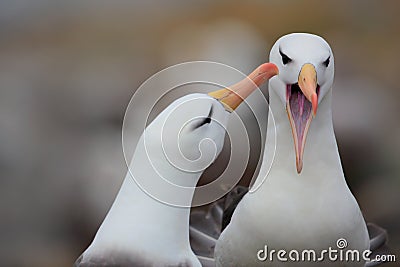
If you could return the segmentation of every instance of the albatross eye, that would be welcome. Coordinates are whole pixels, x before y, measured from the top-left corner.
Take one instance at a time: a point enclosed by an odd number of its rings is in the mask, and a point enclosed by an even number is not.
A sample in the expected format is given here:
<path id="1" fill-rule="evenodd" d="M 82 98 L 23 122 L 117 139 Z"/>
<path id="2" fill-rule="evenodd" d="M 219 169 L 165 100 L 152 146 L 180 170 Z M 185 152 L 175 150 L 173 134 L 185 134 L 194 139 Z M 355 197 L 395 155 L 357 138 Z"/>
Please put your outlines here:
<path id="1" fill-rule="evenodd" d="M 193 130 L 197 129 L 206 124 L 207 124 L 211 123 L 211 119 L 213 112 L 213 107 L 212 105 L 208 115 L 204 118 L 200 120 L 200 122 L 196 124 L 193 128 Z"/>
<path id="2" fill-rule="evenodd" d="M 203 119 L 193 128 L 195 129 L 199 128 L 204 125 L 207 124 L 211 123 L 211 118 L 209 117 L 207 117 Z"/>
<path id="3" fill-rule="evenodd" d="M 280 56 L 281 54 L 283 64 L 285 65 L 291 62 L 293 60 L 291 59 L 280 50 L 279 49 Z"/>
<path id="4" fill-rule="evenodd" d="M 328 66 L 330 62 L 330 55 L 323 63 L 324 66 L 327 67 L 328 67 Z"/>

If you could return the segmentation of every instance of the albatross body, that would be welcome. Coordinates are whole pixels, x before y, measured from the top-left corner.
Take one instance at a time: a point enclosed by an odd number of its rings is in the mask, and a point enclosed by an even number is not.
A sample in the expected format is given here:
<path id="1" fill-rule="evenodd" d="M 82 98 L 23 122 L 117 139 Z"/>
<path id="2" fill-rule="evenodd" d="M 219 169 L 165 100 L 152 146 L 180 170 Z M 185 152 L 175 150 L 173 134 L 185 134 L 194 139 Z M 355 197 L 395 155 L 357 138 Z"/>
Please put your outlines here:
<path id="1" fill-rule="evenodd" d="M 265 149 L 260 174 L 253 186 L 240 202 L 234 212 L 230 222 L 217 241 L 214 255 L 217 266 L 364 266 L 365 262 L 362 258 L 362 252 L 369 249 L 369 237 L 365 222 L 357 202 L 346 184 L 333 128 L 331 103 L 332 99 L 332 87 L 334 72 L 334 63 L 332 51 L 326 41 L 315 35 L 298 33 L 284 36 L 275 43 L 270 54 L 270 61 L 279 67 L 280 73 L 269 81 L 270 108 Z M 347 243 L 346 250 L 358 250 L 360 254 L 360 261 L 330 261 L 326 253 L 322 261 L 297 261 L 289 258 L 289 251 L 296 250 L 301 254 L 303 250 L 315 250 L 319 259 L 322 250 L 338 249 L 337 244 L 338 239 L 345 239 Z M 287 261 L 278 260 L 276 252 L 282 249 L 288 252 L 283 256 Z M 265 250 L 267 245 L 267 251 L 258 255 L 267 258 L 263 260 L 258 259 L 257 254 L 260 250 Z M 268 257 L 271 250 L 275 250 L 272 260 Z M 276 150 L 274 154 L 275 132 L 276 134 Z M 273 163 L 268 171 L 269 162 Z M 275 121 L 276 133 L 274 128 L 273 121 Z"/>
<path id="2" fill-rule="evenodd" d="M 221 150 L 225 133 L 223 126 L 226 122 L 228 114 L 220 103 L 211 97 L 203 94 L 191 94 L 175 101 L 160 114 L 146 129 L 139 140 L 130 167 L 132 173 L 128 172 L 113 205 L 99 229 L 92 243 L 78 261 L 76 265 L 80 267 L 99 266 L 201 266 L 188 244 L 188 223 L 190 202 L 192 196 L 189 191 L 181 194 L 182 206 L 174 206 L 162 201 L 173 202 L 176 193 L 162 177 L 175 184 L 181 186 L 193 187 L 192 194 L 202 172 L 185 172 L 177 168 L 169 162 L 163 149 L 162 140 L 162 131 L 178 130 L 183 127 L 181 140 L 184 150 L 193 150 L 192 154 L 198 152 L 197 146 L 202 139 L 211 138 L 217 147 L 217 155 Z M 186 126 L 176 119 L 177 114 L 174 109 L 199 119 L 190 121 Z"/>
<path id="3" fill-rule="evenodd" d="M 259 85 L 278 72 L 275 65 L 268 63 L 260 66 L 244 80 L 230 87 L 206 94 L 191 94 L 180 98 L 173 102 L 152 121 L 144 131 L 137 145 L 127 174 L 115 201 L 91 244 L 75 263 L 77 267 L 111 266 L 128 267 L 158 266 L 201 267 L 200 262 L 191 250 L 189 242 L 189 212 L 195 187 L 204 169 L 208 167 L 220 153 L 224 142 L 226 124 L 230 113 Z"/>

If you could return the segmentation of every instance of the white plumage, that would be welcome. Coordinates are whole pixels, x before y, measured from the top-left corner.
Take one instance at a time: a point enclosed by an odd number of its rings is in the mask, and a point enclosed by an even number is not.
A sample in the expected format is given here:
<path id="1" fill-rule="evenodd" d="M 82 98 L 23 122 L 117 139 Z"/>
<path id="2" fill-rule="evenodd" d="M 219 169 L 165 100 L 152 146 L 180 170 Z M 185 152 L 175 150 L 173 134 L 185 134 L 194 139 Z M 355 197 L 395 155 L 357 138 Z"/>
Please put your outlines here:
<path id="1" fill-rule="evenodd" d="M 189 214 L 192 196 L 197 182 L 203 170 L 212 162 L 222 149 L 226 125 L 229 114 L 217 100 L 205 94 L 191 94 L 176 100 L 157 116 L 145 130 L 138 143 L 128 172 L 114 203 L 98 231 L 92 243 L 77 261 L 76 266 L 201 266 L 189 245 Z M 176 167 L 175 163 L 185 167 L 184 156 L 199 158 L 198 162 L 192 161 L 186 165 L 187 169 L 195 170 L 191 172 Z M 181 150 L 169 149 L 168 145 L 181 148 Z M 191 187 L 184 191 L 180 191 L 181 186 Z M 207 139 L 212 142 L 205 142 L 200 146 L 200 141 Z M 169 162 L 167 155 L 171 158 L 177 162 Z"/>
<path id="2" fill-rule="evenodd" d="M 225 131 L 229 115 L 259 85 L 278 72 L 274 64 L 262 64 L 245 79 L 232 86 L 208 94 L 191 94 L 177 99 L 164 110 L 146 127 L 137 144 L 128 172 L 116 199 L 91 244 L 75 263 L 76 267 L 113 266 L 125 267 L 140 266 L 202 266 L 191 249 L 189 242 L 189 215 L 193 194 L 197 183 L 204 170 L 214 161 L 221 151 L 224 143 Z"/>
<path id="3" fill-rule="evenodd" d="M 327 258 L 322 262 L 305 262 L 301 264 L 294 262 L 263 262 L 257 259 L 257 252 L 266 245 L 272 249 L 299 250 L 314 249 L 317 253 L 330 247 L 336 248 L 336 241 L 341 238 L 347 239 L 349 249 L 355 249 L 361 252 L 369 248 L 369 239 L 366 225 L 358 204 L 347 186 L 343 172 L 333 129 L 331 104 L 332 98 L 332 85 L 334 73 L 334 58 L 329 45 L 321 38 L 315 35 L 298 33 L 285 36 L 279 39 L 272 48 L 269 60 L 280 68 L 280 74 L 269 81 L 270 108 L 266 146 L 263 159 L 265 163 L 273 161 L 269 174 L 262 168 L 254 187 L 259 186 L 258 190 L 247 193 L 235 210 L 230 223 L 220 236 L 215 250 L 216 266 L 249 266 L 325 266 L 364 266 L 364 261 L 343 263 L 333 262 Z M 300 101 L 310 101 L 307 96 L 292 101 L 291 94 L 307 94 L 304 89 L 290 92 L 297 84 L 302 82 L 300 73 L 307 64 L 314 66 L 316 73 L 316 81 L 314 89 L 318 95 L 318 112 L 313 120 L 310 107 Z M 303 151 L 297 152 L 293 140 L 299 137 L 298 143 L 304 135 Z M 308 116 L 312 119 L 307 136 L 307 127 L 303 128 L 298 121 L 307 121 Z M 273 147 L 274 137 L 273 118 L 276 126 L 276 151 L 274 155 Z M 308 108 L 307 118 L 302 118 L 302 114 L 295 114 L 295 105 L 299 105 L 298 112 L 306 113 Z"/>

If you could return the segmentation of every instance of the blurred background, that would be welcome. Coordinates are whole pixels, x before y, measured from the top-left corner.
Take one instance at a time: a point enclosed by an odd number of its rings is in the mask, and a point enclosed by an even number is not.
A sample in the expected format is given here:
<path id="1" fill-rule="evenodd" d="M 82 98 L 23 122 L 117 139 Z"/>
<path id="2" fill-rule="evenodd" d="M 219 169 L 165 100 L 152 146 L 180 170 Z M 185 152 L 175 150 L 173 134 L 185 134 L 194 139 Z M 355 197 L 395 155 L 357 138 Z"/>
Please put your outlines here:
<path id="1" fill-rule="evenodd" d="M 399 72 L 400 68 L 400 15 L 400 1 L 324 1 L 254 0 L 242 1 L 222 0 L 156 1 L 90 0 L 84 1 L 34 0 L 0 1 L 0 266 L 70 266 L 89 244 L 112 203 L 126 172 L 121 143 L 121 129 L 125 110 L 134 91 L 151 75 L 170 65 L 192 60 L 211 60 L 227 64 L 247 73 L 268 59 L 269 50 L 277 38 L 289 32 L 309 32 L 321 35 L 330 43 L 335 55 L 336 74 L 333 103 L 335 128 L 347 180 L 363 211 L 366 219 L 385 227 L 390 235 L 390 245 L 400 261 L 400 104 Z"/>

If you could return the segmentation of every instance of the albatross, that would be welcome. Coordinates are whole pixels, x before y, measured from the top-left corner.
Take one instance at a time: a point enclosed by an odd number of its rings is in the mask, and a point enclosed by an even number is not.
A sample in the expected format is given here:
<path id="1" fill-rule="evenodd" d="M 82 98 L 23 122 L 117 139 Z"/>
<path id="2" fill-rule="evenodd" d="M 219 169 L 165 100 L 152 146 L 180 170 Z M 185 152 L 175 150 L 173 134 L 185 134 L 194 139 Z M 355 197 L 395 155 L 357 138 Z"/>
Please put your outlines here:
<path id="1" fill-rule="evenodd" d="M 146 127 L 139 140 L 127 173 L 119 192 L 113 204 L 90 245 L 75 262 L 75 267 L 114 266 L 124 267 L 141 266 L 202 266 L 191 249 L 189 241 L 189 215 L 194 189 L 204 169 L 211 164 L 221 151 L 224 142 L 225 130 L 229 115 L 251 92 L 278 72 L 277 67 L 269 62 L 257 67 L 248 77 L 232 86 L 206 94 L 190 94 L 176 100 L 164 110 Z M 176 188 L 186 188 L 186 191 L 176 191 Z M 181 160 L 183 156 L 190 160 Z"/>
<path id="2" fill-rule="evenodd" d="M 279 74 L 269 80 L 269 109 L 267 135 L 260 172 L 254 184 L 249 189 L 237 188 L 223 201 L 216 202 L 208 212 L 193 212 L 191 219 L 191 238 L 192 246 L 204 266 L 220 266 L 225 267 L 236 266 L 363 266 L 367 263 L 362 257 L 364 251 L 381 247 L 386 241 L 386 231 L 372 225 L 368 229 L 358 204 L 346 182 L 342 167 L 334 132 L 332 118 L 332 86 L 334 78 L 334 56 L 328 43 L 322 38 L 312 34 L 294 33 L 282 37 L 275 42 L 270 53 L 270 62 L 278 66 Z M 331 260 L 321 252 L 329 249 L 358 251 L 361 259 L 345 261 Z M 296 250 L 300 255 L 311 250 L 315 251 L 318 260 L 302 260 L 296 257 Z M 278 260 L 277 251 L 283 251 L 280 255 Z M 368 262 L 371 267 L 375 262 Z"/>

